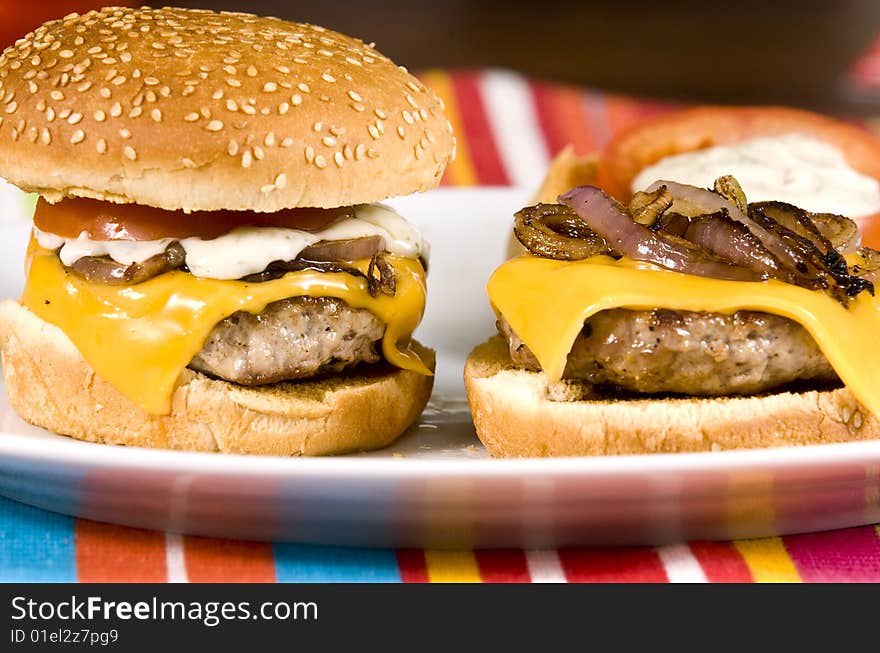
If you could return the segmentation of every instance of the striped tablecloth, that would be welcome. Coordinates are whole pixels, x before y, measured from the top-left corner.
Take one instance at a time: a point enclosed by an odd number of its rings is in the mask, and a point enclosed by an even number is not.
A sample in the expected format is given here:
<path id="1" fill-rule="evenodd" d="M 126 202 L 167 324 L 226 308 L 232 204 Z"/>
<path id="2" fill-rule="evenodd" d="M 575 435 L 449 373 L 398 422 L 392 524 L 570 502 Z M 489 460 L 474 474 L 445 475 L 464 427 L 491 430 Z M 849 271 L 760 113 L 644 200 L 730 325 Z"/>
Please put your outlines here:
<path id="1" fill-rule="evenodd" d="M 232 541 L 144 531 L 61 516 L 0 498 L 0 581 L 163 582 L 446 582 L 580 582 L 603 581 L 688 582 L 754 582 L 880 581 L 880 525 L 796 536 L 731 542 L 692 542 L 660 547 L 601 549 L 456 551 L 380 550 Z M 447 185 L 512 185 L 535 188 L 553 154 L 571 141 L 582 154 L 600 148 L 614 132 L 649 115 L 669 109 L 672 105 L 638 101 L 623 97 L 533 82 L 503 70 L 453 73 L 427 72 L 422 78 L 444 98 L 458 137 L 458 155 L 442 182 Z"/>

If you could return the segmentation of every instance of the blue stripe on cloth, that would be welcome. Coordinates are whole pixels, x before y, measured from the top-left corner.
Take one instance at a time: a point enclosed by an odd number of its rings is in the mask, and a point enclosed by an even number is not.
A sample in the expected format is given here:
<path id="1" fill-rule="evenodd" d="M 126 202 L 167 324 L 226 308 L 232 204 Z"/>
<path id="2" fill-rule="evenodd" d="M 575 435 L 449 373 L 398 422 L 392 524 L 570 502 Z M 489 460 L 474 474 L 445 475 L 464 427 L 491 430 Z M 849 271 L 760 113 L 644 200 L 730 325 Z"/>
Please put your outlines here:
<path id="1" fill-rule="evenodd" d="M 42 510 L 0 497 L 0 582 L 76 582 L 74 518 Z"/>
<path id="2" fill-rule="evenodd" d="M 395 551 L 370 549 L 317 546 L 293 544 L 275 544 L 273 548 L 277 582 L 313 582 L 317 583 L 352 582 L 398 583 L 401 579 Z"/>

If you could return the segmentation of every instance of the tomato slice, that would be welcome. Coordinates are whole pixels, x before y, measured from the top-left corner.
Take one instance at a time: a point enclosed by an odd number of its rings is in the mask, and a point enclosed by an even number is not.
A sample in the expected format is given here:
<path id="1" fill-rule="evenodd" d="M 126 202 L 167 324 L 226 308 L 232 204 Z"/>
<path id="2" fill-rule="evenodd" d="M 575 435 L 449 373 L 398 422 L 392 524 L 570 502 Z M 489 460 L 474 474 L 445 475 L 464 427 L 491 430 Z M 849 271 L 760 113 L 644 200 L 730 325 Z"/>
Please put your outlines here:
<path id="1" fill-rule="evenodd" d="M 867 175 L 880 179 L 880 139 L 862 128 L 802 110 L 778 107 L 746 107 L 740 108 L 708 106 L 694 108 L 663 115 L 632 127 L 622 132 L 610 141 L 601 155 L 598 171 L 598 183 L 607 192 L 624 202 L 631 197 L 630 185 L 635 176 L 644 168 L 667 156 L 757 137 L 796 132 L 807 134 L 832 144 L 842 152 L 851 167 Z"/>
<path id="2" fill-rule="evenodd" d="M 245 211 L 209 211 L 186 213 L 179 211 L 169 211 L 136 204 L 117 204 L 92 199 L 72 198 L 51 204 L 42 199 L 38 202 L 33 222 L 40 230 L 68 238 L 75 238 L 85 231 L 92 240 L 125 240 L 136 241 L 194 237 L 210 239 L 220 236 L 239 226 L 285 227 L 315 232 L 324 229 L 336 220 L 355 215 L 352 206 L 329 209 L 311 208 L 288 209 L 272 213 L 261 213 Z"/>

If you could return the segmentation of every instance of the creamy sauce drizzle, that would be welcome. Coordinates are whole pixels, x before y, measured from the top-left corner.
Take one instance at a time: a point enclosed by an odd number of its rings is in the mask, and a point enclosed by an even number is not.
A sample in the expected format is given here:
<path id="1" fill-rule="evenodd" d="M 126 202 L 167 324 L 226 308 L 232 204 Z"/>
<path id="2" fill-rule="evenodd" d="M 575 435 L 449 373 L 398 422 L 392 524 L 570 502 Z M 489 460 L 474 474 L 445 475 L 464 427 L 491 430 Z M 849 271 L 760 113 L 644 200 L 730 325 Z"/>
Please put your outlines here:
<path id="1" fill-rule="evenodd" d="M 235 279 L 263 271 L 272 261 L 287 261 L 295 259 L 303 249 L 320 241 L 350 239 L 377 235 L 383 238 L 386 250 L 392 254 L 411 259 L 428 256 L 428 247 L 419 231 L 391 208 L 380 204 L 355 206 L 355 218 L 340 220 L 318 232 L 307 232 L 294 229 L 267 227 L 241 227 L 215 239 L 205 240 L 193 237 L 178 240 L 186 253 L 186 263 L 193 276 L 216 279 Z M 164 239 L 148 241 L 99 241 L 89 239 L 85 231 L 76 238 L 64 238 L 35 228 L 35 237 L 42 248 L 58 251 L 60 260 L 68 266 L 85 256 L 109 256 L 112 260 L 125 265 L 142 262 L 164 251 L 176 239 Z"/>
<path id="2" fill-rule="evenodd" d="M 833 213 L 855 218 L 866 216 L 880 211 L 880 182 L 851 168 L 840 151 L 828 143 L 803 134 L 792 133 L 773 137 L 754 138 L 729 145 L 717 146 L 667 157 L 641 171 L 632 182 L 632 192 L 643 190 L 660 178 L 711 189 L 716 177 L 731 174 L 739 181 L 749 202 L 770 201 L 783 201 L 813 212 Z"/>

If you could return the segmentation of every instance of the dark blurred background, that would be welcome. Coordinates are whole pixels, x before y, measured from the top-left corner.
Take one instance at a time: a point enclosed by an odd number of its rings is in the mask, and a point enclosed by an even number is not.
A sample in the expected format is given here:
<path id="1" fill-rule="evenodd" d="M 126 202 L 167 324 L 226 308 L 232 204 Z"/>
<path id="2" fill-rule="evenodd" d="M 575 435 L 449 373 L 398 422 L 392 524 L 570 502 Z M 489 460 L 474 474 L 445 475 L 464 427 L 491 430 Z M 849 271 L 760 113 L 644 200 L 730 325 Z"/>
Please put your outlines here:
<path id="1" fill-rule="evenodd" d="M 880 104 L 871 90 L 870 65 L 860 66 L 861 87 L 852 81 L 850 71 L 880 33 L 880 4 L 877 0 L 747 1 L 716 3 L 706 1 L 566 1 L 498 2 L 455 0 L 428 2 L 396 0 L 311 0 L 307 2 L 272 0 L 175 0 L 184 6 L 247 11 L 318 23 L 377 43 L 381 51 L 412 69 L 497 66 L 515 69 L 539 78 L 643 96 L 707 102 L 752 103 L 783 103 L 830 111 L 875 112 Z M 6 44 L 47 18 L 103 4 L 89 1 L 49 0 L 28 2 L 0 0 L 0 39 Z"/>

